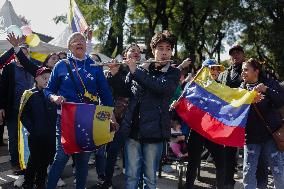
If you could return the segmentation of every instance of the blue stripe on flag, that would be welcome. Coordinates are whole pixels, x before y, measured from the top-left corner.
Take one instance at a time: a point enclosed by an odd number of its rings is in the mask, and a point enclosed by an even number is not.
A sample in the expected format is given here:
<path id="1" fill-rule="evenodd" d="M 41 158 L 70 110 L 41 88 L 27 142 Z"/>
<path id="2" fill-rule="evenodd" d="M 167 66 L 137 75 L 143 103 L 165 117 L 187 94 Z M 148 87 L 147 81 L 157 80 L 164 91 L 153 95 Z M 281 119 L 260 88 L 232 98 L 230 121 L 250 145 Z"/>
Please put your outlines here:
<path id="1" fill-rule="evenodd" d="M 27 129 L 23 126 L 22 127 L 23 139 L 24 145 L 23 143 L 24 147 L 24 159 L 25 165 L 27 165 L 30 154 L 30 152 L 28 142 L 28 133 Z"/>
<path id="2" fill-rule="evenodd" d="M 83 104 L 78 104 L 77 106 L 75 118 L 75 127 L 74 125 L 75 131 L 75 135 L 77 144 L 82 150 L 87 151 L 92 151 L 95 149 L 95 145 L 93 139 L 93 123 L 94 115 L 96 107 L 95 105 Z"/>

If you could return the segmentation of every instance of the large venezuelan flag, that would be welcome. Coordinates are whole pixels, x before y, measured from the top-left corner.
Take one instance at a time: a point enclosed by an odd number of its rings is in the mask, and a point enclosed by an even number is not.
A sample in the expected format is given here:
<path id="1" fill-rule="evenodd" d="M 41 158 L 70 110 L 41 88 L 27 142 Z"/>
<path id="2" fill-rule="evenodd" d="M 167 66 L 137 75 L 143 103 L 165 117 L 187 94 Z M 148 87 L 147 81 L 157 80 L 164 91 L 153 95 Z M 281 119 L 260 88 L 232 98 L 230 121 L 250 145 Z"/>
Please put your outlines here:
<path id="1" fill-rule="evenodd" d="M 112 107 L 102 106 L 97 106 L 92 104 L 76 103 L 63 103 L 62 107 L 61 122 L 61 129 L 62 133 L 61 140 L 65 153 L 68 154 L 78 153 L 86 151 L 94 151 L 97 146 L 108 143 L 113 140 L 114 132 L 110 132 L 110 119 L 113 109 Z"/>
<path id="2" fill-rule="evenodd" d="M 73 32 L 79 32 L 83 33 L 88 27 L 87 23 L 84 18 L 80 10 L 75 1 L 76 0 L 70 0 L 70 8 L 69 12 L 68 19 L 69 24 L 72 29 Z"/>
<path id="3" fill-rule="evenodd" d="M 244 143 L 245 128 L 250 105 L 256 95 L 256 91 L 249 91 L 237 88 L 230 88 L 224 85 L 217 83 L 211 76 L 209 68 L 204 67 L 197 75 L 192 82 L 187 85 L 182 95 L 178 101 L 176 108 L 176 110 L 179 115 L 189 126 L 191 128 L 200 134 L 213 142 L 227 146 L 239 147 L 243 147 Z"/>

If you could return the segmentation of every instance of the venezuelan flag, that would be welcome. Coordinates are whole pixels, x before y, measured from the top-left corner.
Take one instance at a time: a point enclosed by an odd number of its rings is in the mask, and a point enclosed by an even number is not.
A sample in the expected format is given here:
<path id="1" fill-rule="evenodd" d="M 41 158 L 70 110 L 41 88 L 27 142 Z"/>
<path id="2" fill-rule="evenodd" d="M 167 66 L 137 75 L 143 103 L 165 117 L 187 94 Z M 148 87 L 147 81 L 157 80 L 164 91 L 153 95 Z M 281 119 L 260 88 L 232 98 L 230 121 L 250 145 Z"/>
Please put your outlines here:
<path id="1" fill-rule="evenodd" d="M 79 32 L 83 33 L 88 27 L 88 25 L 81 12 L 78 6 L 75 1 L 76 0 L 70 0 L 70 7 L 68 19 L 69 25 L 72 29 L 73 32 Z"/>
<path id="2" fill-rule="evenodd" d="M 26 128 L 25 128 L 20 119 L 22 114 L 23 109 L 26 104 L 26 103 L 33 93 L 29 90 L 25 90 L 21 98 L 19 111 L 18 118 L 18 143 L 19 161 L 20 167 L 22 170 L 26 169 L 27 164 L 30 153 L 28 145 L 28 132 Z"/>
<path id="3" fill-rule="evenodd" d="M 105 144 L 113 140 L 114 132 L 110 132 L 110 119 L 113 109 L 112 107 L 93 105 L 94 104 L 74 103 L 63 103 L 62 107 L 61 122 L 61 129 L 62 133 L 61 140 L 64 150 L 66 154 L 70 154 L 82 152 L 87 151 L 93 151 L 97 148 L 95 147 L 100 145 Z"/>
<path id="4" fill-rule="evenodd" d="M 192 82 L 187 85 L 182 95 L 178 101 L 176 108 L 178 115 L 194 130 L 206 138 L 216 143 L 228 146 L 239 147 L 243 147 L 244 143 L 245 128 L 250 107 L 250 105 L 256 95 L 256 91 L 249 91 L 237 88 L 230 88 L 224 85 L 217 83 L 211 76 L 209 68 L 203 67 Z"/>

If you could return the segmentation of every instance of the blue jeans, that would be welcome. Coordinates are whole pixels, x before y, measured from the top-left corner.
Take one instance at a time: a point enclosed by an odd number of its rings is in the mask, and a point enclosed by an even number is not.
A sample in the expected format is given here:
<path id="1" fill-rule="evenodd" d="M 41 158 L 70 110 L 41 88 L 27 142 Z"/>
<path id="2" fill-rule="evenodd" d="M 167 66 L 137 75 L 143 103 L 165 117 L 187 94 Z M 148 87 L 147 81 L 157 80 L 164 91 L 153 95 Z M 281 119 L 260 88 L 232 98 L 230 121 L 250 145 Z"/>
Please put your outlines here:
<path id="1" fill-rule="evenodd" d="M 282 161 L 282 154 L 279 150 L 278 152 L 275 142 L 271 139 L 261 144 L 246 144 L 244 148 L 244 156 L 243 175 L 243 179 L 244 189 L 255 189 L 257 186 L 256 175 L 256 171 L 259 159 L 260 154 L 262 151 L 263 158 L 265 158 L 268 163 L 269 166 L 272 173 L 276 189 L 283 189 L 284 187 L 284 167 Z"/>
<path id="2" fill-rule="evenodd" d="M 114 138 L 112 142 L 108 143 L 107 148 L 107 156 L 105 170 L 105 179 L 107 182 L 111 182 L 113 177 L 115 162 L 116 164 L 117 157 L 120 151 L 123 147 L 129 135 L 130 127 L 125 126 L 127 125 L 122 125 L 116 133 L 115 132 Z"/>
<path id="3" fill-rule="evenodd" d="M 18 145 L 18 114 L 17 112 L 13 112 L 10 117 L 6 122 L 7 123 L 8 137 L 8 145 L 10 157 L 10 161 L 12 166 L 19 166 L 19 162 Z"/>
<path id="4" fill-rule="evenodd" d="M 99 147 L 96 152 L 95 154 L 96 164 L 96 169 L 98 177 L 99 178 L 103 179 L 105 175 L 105 171 L 106 157 L 106 145 L 102 145 L 104 146 Z"/>
<path id="5" fill-rule="evenodd" d="M 133 139 L 129 138 L 126 142 L 125 147 L 125 165 L 126 171 L 125 175 L 126 179 L 126 184 L 125 189 L 131 189 L 138 188 L 138 184 L 142 174 L 143 175 L 144 189 L 156 189 L 156 173 L 158 169 L 163 149 L 163 142 L 155 143 L 142 143 Z"/>
<path id="6" fill-rule="evenodd" d="M 57 183 L 70 157 L 70 155 L 65 154 L 61 143 L 61 116 L 57 116 L 56 131 L 56 152 L 53 163 L 52 163 L 50 171 L 48 176 L 47 189 L 55 189 L 57 185 Z M 85 189 L 86 181 L 88 173 L 88 163 L 90 155 L 90 153 L 88 152 L 82 152 L 84 153 L 80 153 L 74 154 L 75 160 L 76 174 L 75 172 L 76 180 L 76 189 Z"/>

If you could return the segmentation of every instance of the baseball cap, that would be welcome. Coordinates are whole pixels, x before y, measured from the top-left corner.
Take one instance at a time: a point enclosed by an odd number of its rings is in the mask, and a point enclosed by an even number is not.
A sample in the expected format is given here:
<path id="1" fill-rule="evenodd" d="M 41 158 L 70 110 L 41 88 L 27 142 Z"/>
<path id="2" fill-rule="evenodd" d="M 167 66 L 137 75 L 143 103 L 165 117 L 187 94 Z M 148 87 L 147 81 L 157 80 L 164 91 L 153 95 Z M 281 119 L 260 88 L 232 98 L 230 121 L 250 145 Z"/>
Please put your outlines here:
<path id="1" fill-rule="evenodd" d="M 45 73 L 50 73 L 53 71 L 49 68 L 45 67 L 39 67 L 41 68 L 37 69 L 35 78 L 36 77 L 37 77 Z"/>
<path id="2" fill-rule="evenodd" d="M 224 66 L 220 64 L 219 65 L 215 59 L 208 59 L 206 60 L 202 63 L 203 68 L 204 67 L 210 67 L 208 68 L 215 67 L 220 67 L 220 70 L 223 71 L 224 71 Z"/>

